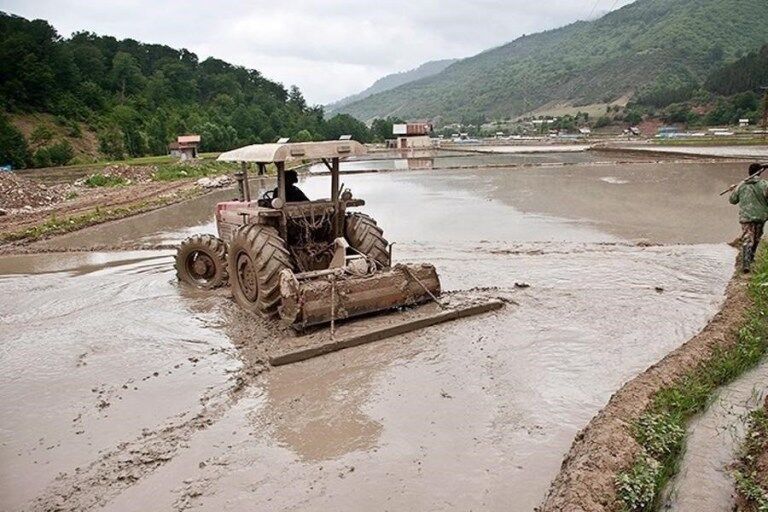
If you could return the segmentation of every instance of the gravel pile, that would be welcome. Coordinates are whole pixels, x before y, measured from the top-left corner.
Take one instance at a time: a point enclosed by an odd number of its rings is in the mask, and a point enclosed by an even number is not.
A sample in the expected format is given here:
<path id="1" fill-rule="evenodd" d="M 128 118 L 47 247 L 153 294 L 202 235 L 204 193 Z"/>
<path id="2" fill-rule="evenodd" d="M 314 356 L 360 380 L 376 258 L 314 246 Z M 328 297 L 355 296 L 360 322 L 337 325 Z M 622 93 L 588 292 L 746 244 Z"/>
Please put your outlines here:
<path id="1" fill-rule="evenodd" d="M 38 207 L 51 205 L 62 200 L 62 196 L 61 191 L 54 188 L 50 188 L 21 177 L 11 172 L 0 172 L 0 209 L 19 209 L 27 207 Z"/>
<path id="2" fill-rule="evenodd" d="M 93 176 L 102 176 L 110 178 L 119 178 L 125 184 L 145 183 L 151 181 L 154 174 L 158 168 L 154 166 L 135 166 L 120 164 L 110 165 L 99 172 L 76 181 L 75 186 L 84 186 L 89 178 Z"/>
<path id="3" fill-rule="evenodd" d="M 119 164 L 105 167 L 101 174 L 107 176 L 120 177 L 132 183 L 139 183 L 151 181 L 152 177 L 157 170 L 156 166 L 140 166 L 120 165 Z"/>

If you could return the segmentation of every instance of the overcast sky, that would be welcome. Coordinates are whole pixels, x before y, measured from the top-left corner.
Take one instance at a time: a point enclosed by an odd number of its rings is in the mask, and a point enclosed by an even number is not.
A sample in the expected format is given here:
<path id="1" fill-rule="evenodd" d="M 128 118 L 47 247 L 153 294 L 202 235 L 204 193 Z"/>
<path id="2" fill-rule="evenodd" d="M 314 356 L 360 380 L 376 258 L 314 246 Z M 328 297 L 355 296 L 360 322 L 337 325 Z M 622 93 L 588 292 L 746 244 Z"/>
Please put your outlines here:
<path id="1" fill-rule="evenodd" d="M 413 68 L 429 60 L 466 57 L 513 40 L 522 35 L 558 27 L 580 19 L 586 19 L 628 4 L 633 0 L 549 0 L 545 2 L 522 0 L 271 0 L 224 0 L 214 1 L 192 0 L 0 0 L 0 10 L 26 17 L 47 19 L 64 37 L 80 30 L 192 50 L 202 59 L 209 56 L 259 70 L 266 76 L 287 86 L 297 84 L 311 104 L 324 104 L 360 91 L 384 75 Z"/>

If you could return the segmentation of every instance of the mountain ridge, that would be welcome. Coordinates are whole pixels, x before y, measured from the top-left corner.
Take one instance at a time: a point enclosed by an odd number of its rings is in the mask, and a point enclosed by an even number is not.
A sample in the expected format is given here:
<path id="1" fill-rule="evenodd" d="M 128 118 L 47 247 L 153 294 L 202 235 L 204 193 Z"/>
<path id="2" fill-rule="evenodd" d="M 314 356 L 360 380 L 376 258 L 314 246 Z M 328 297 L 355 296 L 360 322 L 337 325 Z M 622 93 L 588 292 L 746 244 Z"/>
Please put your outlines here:
<path id="1" fill-rule="evenodd" d="M 419 79 L 428 77 L 443 71 L 446 68 L 460 59 L 440 59 L 426 62 L 417 67 L 412 69 L 383 76 L 375 81 L 372 85 L 360 92 L 343 98 L 325 106 L 327 113 L 335 112 L 347 105 L 366 98 L 372 95 L 392 89 Z"/>
<path id="2" fill-rule="evenodd" d="M 718 66 L 768 42 L 768 3 L 761 0 L 639 0 L 593 21 L 578 21 L 560 28 L 524 36 L 504 45 L 490 49 L 455 63 L 439 73 L 351 103 L 339 110 L 364 121 L 395 115 L 410 118 L 439 118 L 449 121 L 477 118 L 508 118 L 534 109 L 552 101 L 570 101 L 576 104 L 607 102 L 630 93 L 635 94 L 649 88 L 699 82 Z"/>

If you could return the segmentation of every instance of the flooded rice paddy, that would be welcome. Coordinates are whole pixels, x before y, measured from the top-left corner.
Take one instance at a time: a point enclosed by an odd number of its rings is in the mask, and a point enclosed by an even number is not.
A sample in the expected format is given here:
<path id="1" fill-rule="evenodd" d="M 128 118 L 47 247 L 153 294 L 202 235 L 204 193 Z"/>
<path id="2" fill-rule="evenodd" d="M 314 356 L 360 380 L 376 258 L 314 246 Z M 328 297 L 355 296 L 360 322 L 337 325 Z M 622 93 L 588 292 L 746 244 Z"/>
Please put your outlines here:
<path id="1" fill-rule="evenodd" d="M 736 252 L 725 244 L 738 234 L 734 210 L 717 193 L 743 174 L 740 164 L 576 164 L 567 166 L 427 170 L 350 175 L 342 178 L 384 228 L 398 260 L 434 262 L 447 290 L 483 288 L 510 301 L 502 311 L 267 371 L 255 347 L 272 327 L 236 309 L 225 291 L 207 294 L 181 289 L 175 281 L 171 251 L 53 253 L 0 257 L 0 497 L 8 510 L 148 510 L 183 510 L 195 505 L 203 510 L 531 510 L 540 502 L 575 434 L 619 386 L 700 330 L 720 306 Z M 224 191 L 162 210 L 73 233 L 46 243 L 55 248 L 174 243 L 196 231 L 213 232 L 213 204 L 234 194 Z M 299 184 L 311 198 L 329 195 L 329 178 L 311 175 Z M 546 157 L 568 161 L 572 153 Z"/>

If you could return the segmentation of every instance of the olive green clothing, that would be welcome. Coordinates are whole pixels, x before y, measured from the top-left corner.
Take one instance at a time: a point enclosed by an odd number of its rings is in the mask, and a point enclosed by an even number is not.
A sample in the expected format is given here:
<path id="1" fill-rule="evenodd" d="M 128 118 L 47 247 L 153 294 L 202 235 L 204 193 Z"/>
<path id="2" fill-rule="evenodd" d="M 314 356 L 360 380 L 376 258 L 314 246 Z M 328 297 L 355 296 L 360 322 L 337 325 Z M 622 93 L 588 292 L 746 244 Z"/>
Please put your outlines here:
<path id="1" fill-rule="evenodd" d="M 751 177 L 745 181 L 731 193 L 729 200 L 730 204 L 739 204 L 740 222 L 764 222 L 768 221 L 768 181 L 761 180 L 759 177 Z"/>

